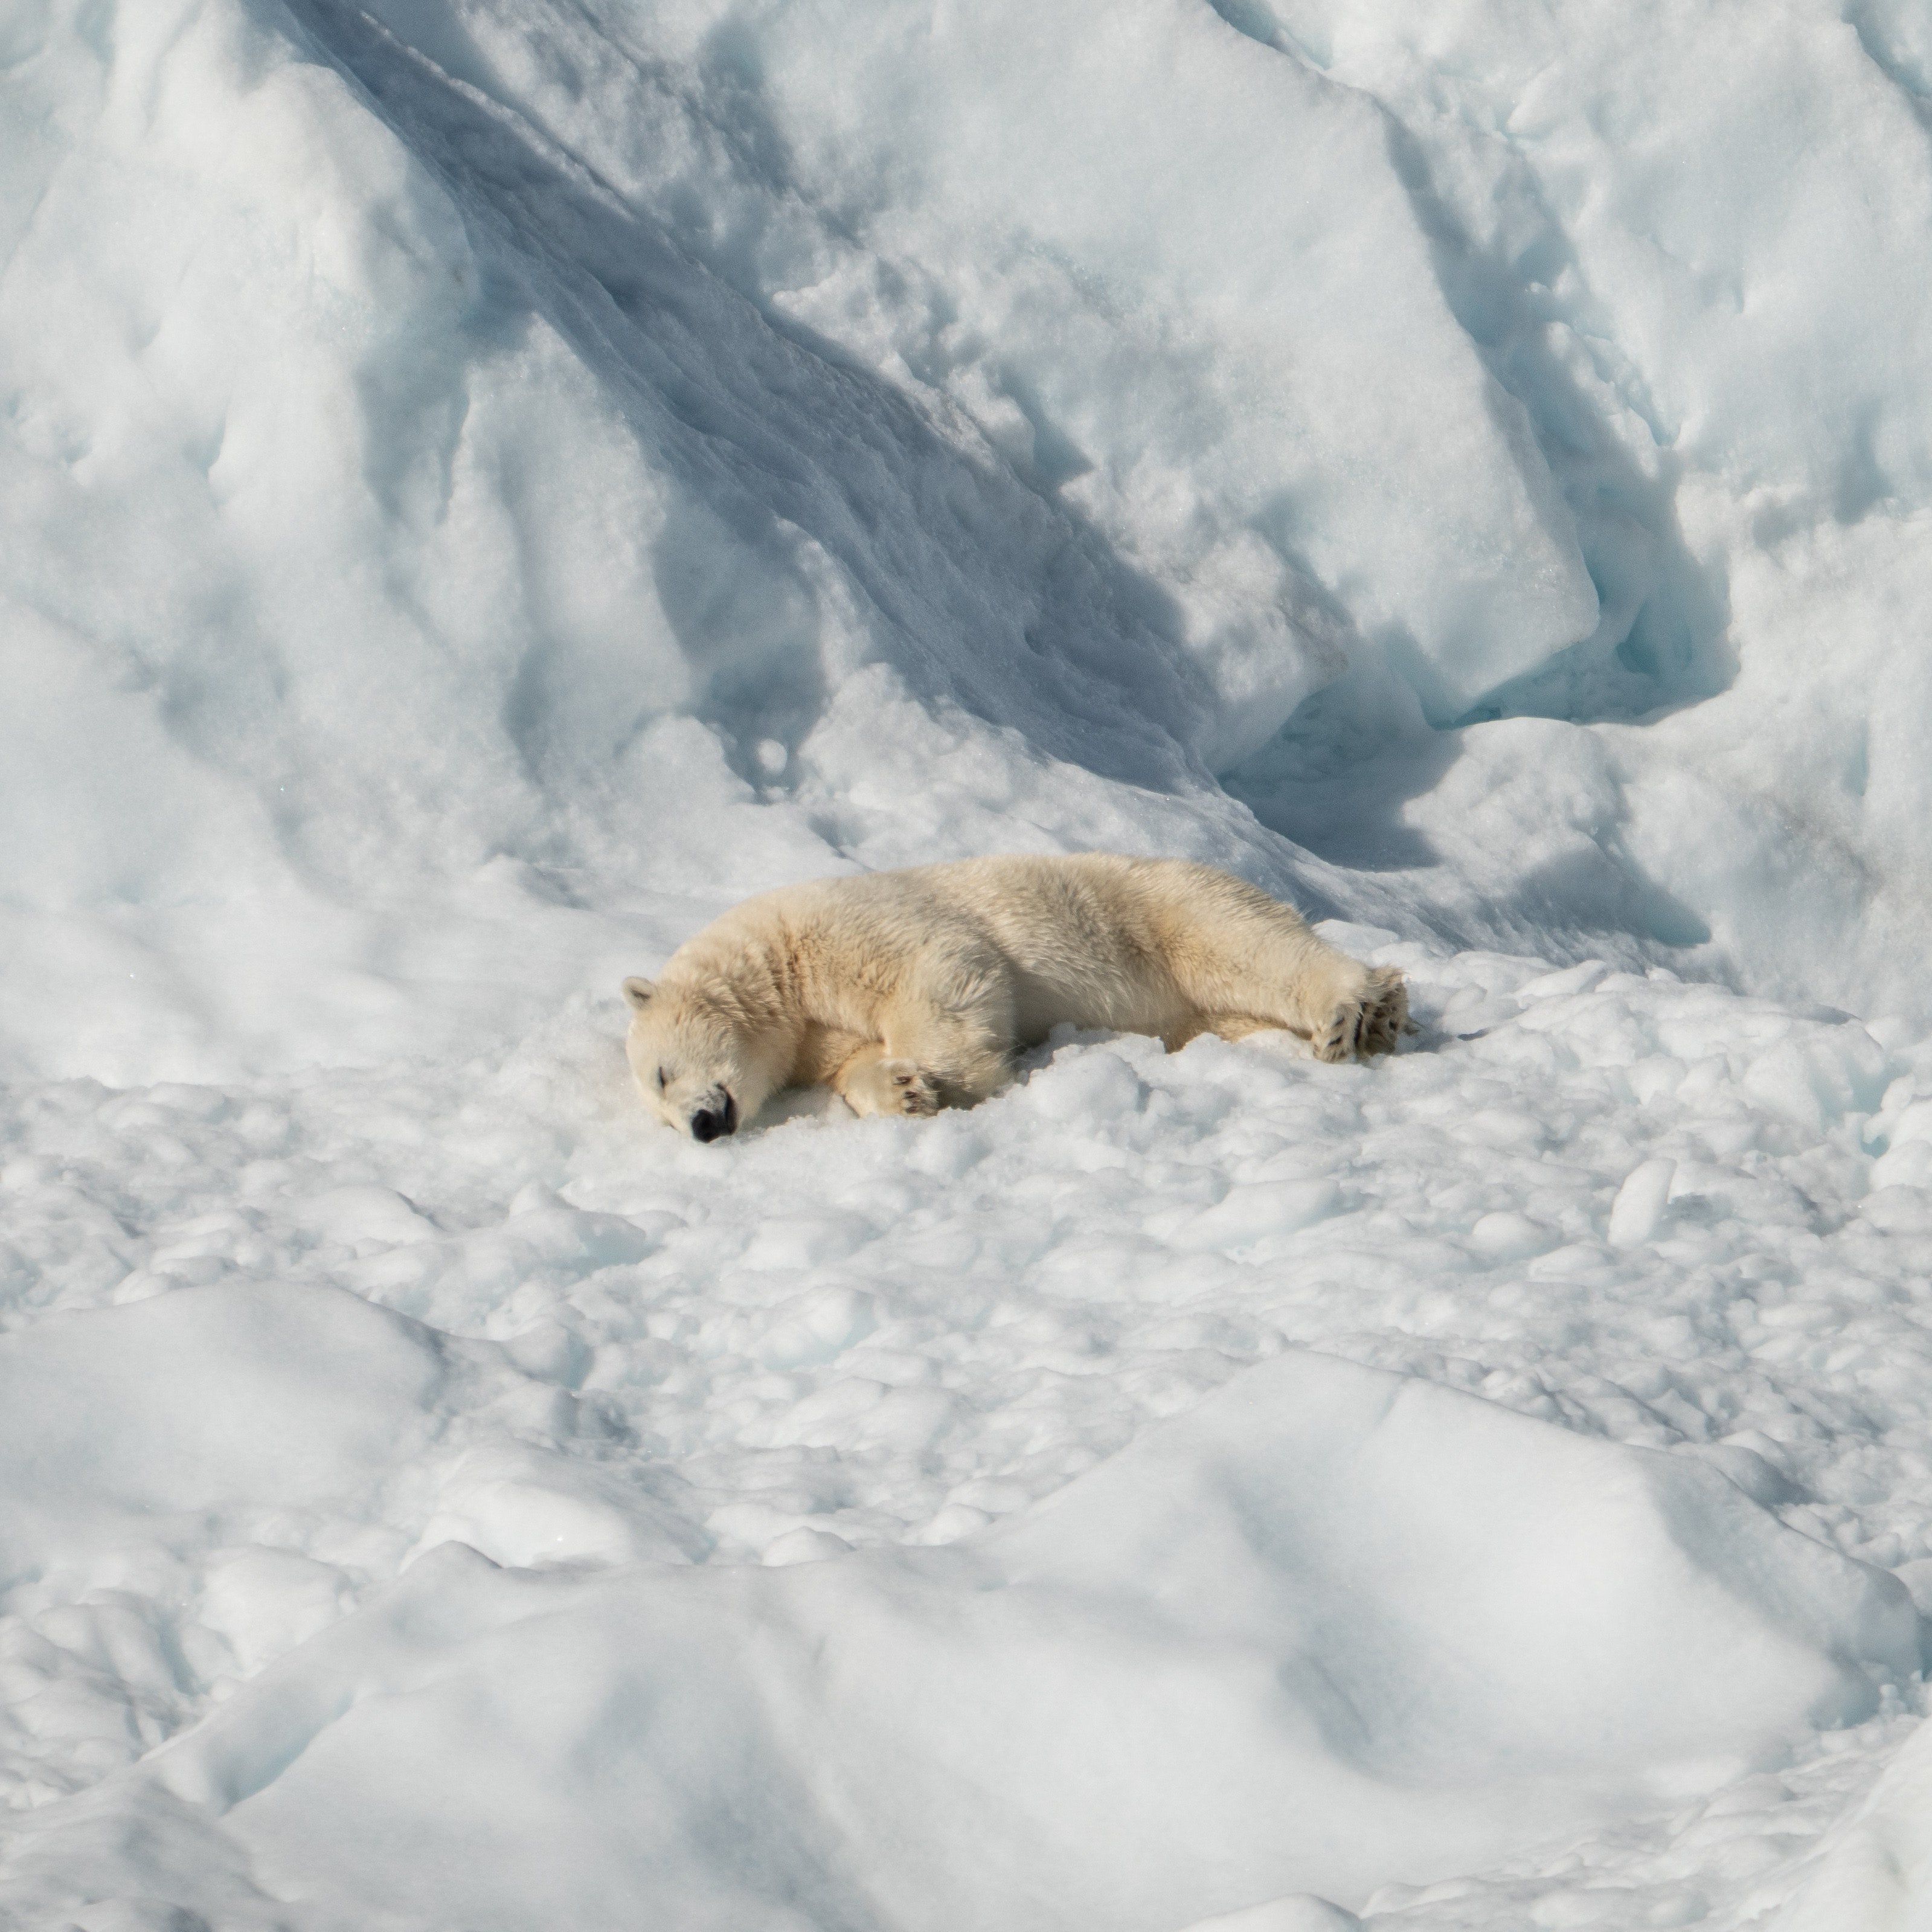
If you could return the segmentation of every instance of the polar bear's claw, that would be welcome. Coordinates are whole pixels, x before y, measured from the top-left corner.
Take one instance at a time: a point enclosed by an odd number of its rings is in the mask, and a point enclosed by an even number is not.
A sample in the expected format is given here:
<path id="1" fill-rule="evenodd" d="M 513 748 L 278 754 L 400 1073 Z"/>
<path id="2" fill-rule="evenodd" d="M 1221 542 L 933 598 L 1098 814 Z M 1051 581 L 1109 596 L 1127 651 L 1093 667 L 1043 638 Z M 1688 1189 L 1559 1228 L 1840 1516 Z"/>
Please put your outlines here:
<path id="1" fill-rule="evenodd" d="M 1368 992 L 1360 1034 L 1359 1051 L 1365 1055 L 1394 1052 L 1402 1035 L 1418 1030 L 1409 1016 L 1406 983 L 1401 974 L 1393 968 L 1371 969 Z"/>

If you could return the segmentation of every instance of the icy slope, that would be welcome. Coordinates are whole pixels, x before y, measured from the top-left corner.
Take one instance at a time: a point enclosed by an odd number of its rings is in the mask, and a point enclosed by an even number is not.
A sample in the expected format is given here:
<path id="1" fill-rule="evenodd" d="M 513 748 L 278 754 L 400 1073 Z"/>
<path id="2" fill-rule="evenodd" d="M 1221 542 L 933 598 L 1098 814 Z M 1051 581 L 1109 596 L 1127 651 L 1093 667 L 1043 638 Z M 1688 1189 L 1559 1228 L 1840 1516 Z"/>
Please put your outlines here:
<path id="1" fill-rule="evenodd" d="M 1068 0 L 1006 7 L 566 6 L 547 0 L 154 0 L 22 4 L 4 16 L 0 279 L 0 638 L 12 700 L 0 724 L 8 1053 L 18 1066 L 138 1078 L 370 1056 L 522 1024 L 682 934 L 700 907 L 784 875 L 1002 846 L 1136 844 L 1222 858 L 1328 909 L 1476 942 L 1673 958 L 1793 996 L 1923 1016 L 1924 581 L 1928 422 L 1924 28 L 1910 8 L 1464 8 L 1416 26 L 1402 9 L 1148 1 L 1100 22 Z M 1432 727 L 1501 709 L 1564 722 Z"/>
<path id="2" fill-rule="evenodd" d="M 1834 1835 L 1829 1850 L 1796 1900 L 1774 1922 L 1776 1932 L 1837 1932 L 1837 1928 L 1856 1925 L 1863 1932 L 1912 1932 L 1924 1922 L 1926 1900 L 1932 1896 L 1932 1857 L 1928 1857 L 1928 1820 L 1932 1818 L 1932 1786 L 1928 1786 L 1928 1762 L 1932 1754 L 1932 1733 L 1922 1728 L 1898 1754 L 1868 1801 Z"/>
<path id="3" fill-rule="evenodd" d="M 1932 326 L 1922 293 L 1932 265 L 1932 22 L 1918 4 L 1488 6 L 1432 10 L 1246 0 L 1224 10 L 1260 41 L 1381 103 L 1449 300 L 1498 380 L 1523 400 L 1576 525 L 1604 614 L 1592 642 L 1492 696 L 1495 704 L 1562 720 L 1641 720 L 1606 728 L 1475 727 L 1433 741 L 1402 718 L 1402 694 L 1366 662 L 1240 781 L 1268 821 L 1336 857 L 1411 868 L 1407 883 L 1469 934 L 1577 922 L 1694 944 L 1761 988 L 1923 1018 L 1931 886 L 1922 836 L 1932 806 L 1924 753 L 1932 502 Z"/>
<path id="4" fill-rule="evenodd" d="M 11 707 L 4 783 L 27 856 L 10 889 L 14 1051 L 36 1064 L 129 1072 L 384 1050 L 542 1010 L 520 994 L 604 982 L 618 958 L 611 928 L 571 913 L 666 906 L 661 946 L 689 924 L 680 892 L 719 895 L 868 855 L 1006 844 L 1034 798 L 1033 842 L 1190 844 L 1232 854 L 1255 838 L 1193 756 L 1231 707 L 1163 595 L 1080 518 L 1030 489 L 957 411 L 932 412 L 796 339 L 683 244 L 672 210 L 772 196 L 739 185 L 730 146 L 656 73 L 562 14 L 556 29 L 598 82 L 577 106 L 582 158 L 413 56 L 358 13 L 213 5 L 55 12 L 23 25 L 9 84 L 11 248 L 0 320 L 12 388 L 4 452 Z M 1317 678 L 1277 622 L 1274 670 L 1234 678 L 1233 707 L 1264 702 L 1270 729 Z M 514 14 L 497 31 L 508 52 L 551 41 Z M 1181 794 L 1192 810 L 1147 808 L 1143 788 Z M 122 1001 L 77 997 L 89 982 L 127 989 Z"/>

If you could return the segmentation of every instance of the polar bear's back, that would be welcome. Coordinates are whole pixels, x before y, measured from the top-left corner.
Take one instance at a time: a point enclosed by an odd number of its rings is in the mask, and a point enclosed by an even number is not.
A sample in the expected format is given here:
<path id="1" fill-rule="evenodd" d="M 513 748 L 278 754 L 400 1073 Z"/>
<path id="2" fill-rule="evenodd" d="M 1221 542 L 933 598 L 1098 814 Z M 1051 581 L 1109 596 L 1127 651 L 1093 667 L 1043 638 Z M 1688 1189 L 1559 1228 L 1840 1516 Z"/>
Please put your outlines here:
<path id="1" fill-rule="evenodd" d="M 1232 923 L 1305 932 L 1298 913 L 1232 874 L 1198 862 L 1096 853 L 1070 855 L 998 855 L 874 875 L 907 881 L 940 904 L 983 924 L 1016 964 L 1032 967 L 1068 946 L 1078 947 L 1087 958 L 1118 949 L 1168 952 L 1192 933 Z"/>
<path id="2" fill-rule="evenodd" d="M 913 991 L 944 1009 L 994 999 L 1018 1040 L 1040 1040 L 1056 1024 L 1166 1034 L 1214 1001 L 1212 989 L 1292 976 L 1289 954 L 1316 942 L 1296 911 L 1233 875 L 1194 862 L 1096 854 L 993 856 L 922 867 L 801 882 L 744 902 L 682 947 L 665 969 L 667 980 L 784 986 L 806 1018 L 866 1032 L 880 1004 Z"/>
<path id="3" fill-rule="evenodd" d="M 1037 1039 L 1062 1021 L 1088 1027 L 1164 1032 L 1192 1009 L 1188 966 L 1198 956 L 1301 941 L 1308 931 L 1296 911 L 1230 874 L 1192 861 L 1094 855 L 1002 855 L 892 874 L 946 914 L 982 932 L 1013 970 L 1019 1036 Z"/>

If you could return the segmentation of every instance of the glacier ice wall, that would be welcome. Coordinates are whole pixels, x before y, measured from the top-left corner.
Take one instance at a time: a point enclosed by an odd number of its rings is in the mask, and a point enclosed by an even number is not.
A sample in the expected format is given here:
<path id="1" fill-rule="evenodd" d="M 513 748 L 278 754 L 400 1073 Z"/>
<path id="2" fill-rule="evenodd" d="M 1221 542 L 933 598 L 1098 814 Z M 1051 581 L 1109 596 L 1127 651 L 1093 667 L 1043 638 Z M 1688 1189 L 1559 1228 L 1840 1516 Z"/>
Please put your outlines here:
<path id="1" fill-rule="evenodd" d="M 1922 297 L 1932 195 L 1932 26 L 1913 5 L 1470 7 L 1419 16 L 1288 1 L 1227 10 L 1256 38 L 1372 96 L 1391 117 L 1393 149 L 1435 242 L 1440 284 L 1497 379 L 1522 400 L 1573 514 L 1604 614 L 1597 633 L 1478 706 L 1592 728 L 1469 728 L 1429 744 L 1366 666 L 1244 776 L 1266 815 L 1286 830 L 1329 825 L 1325 850 L 1363 840 L 1356 796 L 1409 799 L 1396 830 L 1460 876 L 1447 896 L 1468 931 L 1494 917 L 1622 928 L 1787 994 L 1923 1016 L 1928 875 L 1919 830 L 1932 804 L 1919 746 L 1928 708 L 1928 508 L 1932 500 L 1932 330 Z M 1338 764 L 1362 782 L 1339 792 Z"/>
<path id="2" fill-rule="evenodd" d="M 115 1078 L 434 1046 L 650 962 L 720 899 L 796 874 L 1017 845 L 1150 847 L 1217 858 L 1328 910 L 1456 939 L 1660 958 L 1871 1011 L 1925 1012 L 1908 964 L 1923 942 L 1928 416 L 1927 32 L 1904 5 L 1452 9 L 1147 0 L 1124 8 L 464 0 L 18 0 L 0 11 L 0 633 L 8 1058 Z"/>

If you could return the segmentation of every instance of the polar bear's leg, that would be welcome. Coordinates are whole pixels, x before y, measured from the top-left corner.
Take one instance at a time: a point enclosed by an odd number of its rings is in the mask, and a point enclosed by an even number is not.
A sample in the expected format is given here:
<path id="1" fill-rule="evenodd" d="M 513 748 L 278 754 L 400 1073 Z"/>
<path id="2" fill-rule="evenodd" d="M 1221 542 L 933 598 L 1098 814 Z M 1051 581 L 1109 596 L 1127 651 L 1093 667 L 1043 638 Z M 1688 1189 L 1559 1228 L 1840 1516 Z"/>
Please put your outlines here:
<path id="1" fill-rule="evenodd" d="M 794 1086 L 828 1085 L 857 1114 L 930 1114 L 939 1104 L 935 1088 L 914 1066 L 895 1061 L 887 1066 L 885 1048 L 880 1041 L 840 1027 L 815 1023 L 807 1028 L 788 1083 Z"/>
<path id="2" fill-rule="evenodd" d="M 1178 1051 L 1193 1039 L 1209 1033 L 1232 1042 L 1263 1031 L 1292 1030 L 1310 1039 L 1318 1057 L 1330 1061 L 1343 1060 L 1354 1053 L 1365 1056 L 1394 1050 L 1406 1018 L 1406 991 L 1397 976 L 1392 995 L 1372 984 L 1363 1000 L 1342 999 L 1318 1034 L 1311 1025 L 1250 1012 L 1220 1012 L 1196 1014 L 1165 1031 L 1161 1038 L 1170 1052 Z M 1369 969 L 1372 983 L 1377 976 L 1376 969 Z"/>
<path id="3" fill-rule="evenodd" d="M 1010 1079 L 1012 1029 L 1002 1001 L 996 1000 L 962 1007 L 935 1004 L 908 993 L 881 1015 L 885 1062 L 914 1067 L 948 1102 L 971 1105 L 997 1091 Z"/>
<path id="4" fill-rule="evenodd" d="M 1333 1062 L 1394 1051 L 1408 1023 L 1406 984 L 1399 970 L 1371 968 L 1323 946 L 1322 958 L 1307 961 L 1290 1006 L 1289 1024 L 1308 1037 L 1317 1058 Z"/>
<path id="5" fill-rule="evenodd" d="M 1280 1019 L 1259 1017 L 1252 1014 L 1224 1012 L 1196 1014 L 1168 1028 L 1160 1036 L 1169 1052 L 1177 1052 L 1195 1039 L 1207 1034 L 1230 1041 L 1236 1041 L 1260 1031 L 1289 1030 Z"/>
<path id="6" fill-rule="evenodd" d="M 1243 999 L 1242 1006 L 1261 1016 L 1258 1023 L 1283 1025 L 1308 1037 L 1316 1058 L 1332 1063 L 1394 1051 L 1408 1022 L 1406 988 L 1402 974 L 1392 969 L 1370 968 L 1309 936 L 1310 944 L 1303 952 L 1294 972 L 1277 979 L 1274 998 Z"/>
<path id="7" fill-rule="evenodd" d="M 1016 1024 L 1015 999 L 1010 966 L 996 950 L 976 934 L 942 932 L 874 1017 L 881 1038 L 878 1061 L 856 1055 L 849 1078 L 860 1097 L 848 1096 L 860 1111 L 928 1113 L 940 1105 L 972 1105 L 995 1092 L 1011 1078 Z"/>
<path id="8" fill-rule="evenodd" d="M 1399 970 L 1370 968 L 1326 944 L 1288 907 L 1246 894 L 1232 906 L 1209 902 L 1168 959 L 1178 988 L 1195 1008 L 1191 1030 L 1216 1032 L 1232 1038 L 1269 1026 L 1292 1030 L 1309 1039 L 1317 1058 L 1333 1062 L 1393 1050 L 1407 1025 L 1406 986 Z"/>
<path id="9" fill-rule="evenodd" d="M 995 1091 L 1010 1078 L 1012 1035 L 1010 996 L 1000 976 L 975 975 L 964 998 L 958 986 L 942 980 L 937 995 L 918 986 L 905 988 L 876 1016 L 883 1039 L 868 1041 L 827 1035 L 852 1048 L 822 1076 L 860 1114 L 927 1115 L 946 1104 L 970 1105 Z"/>

